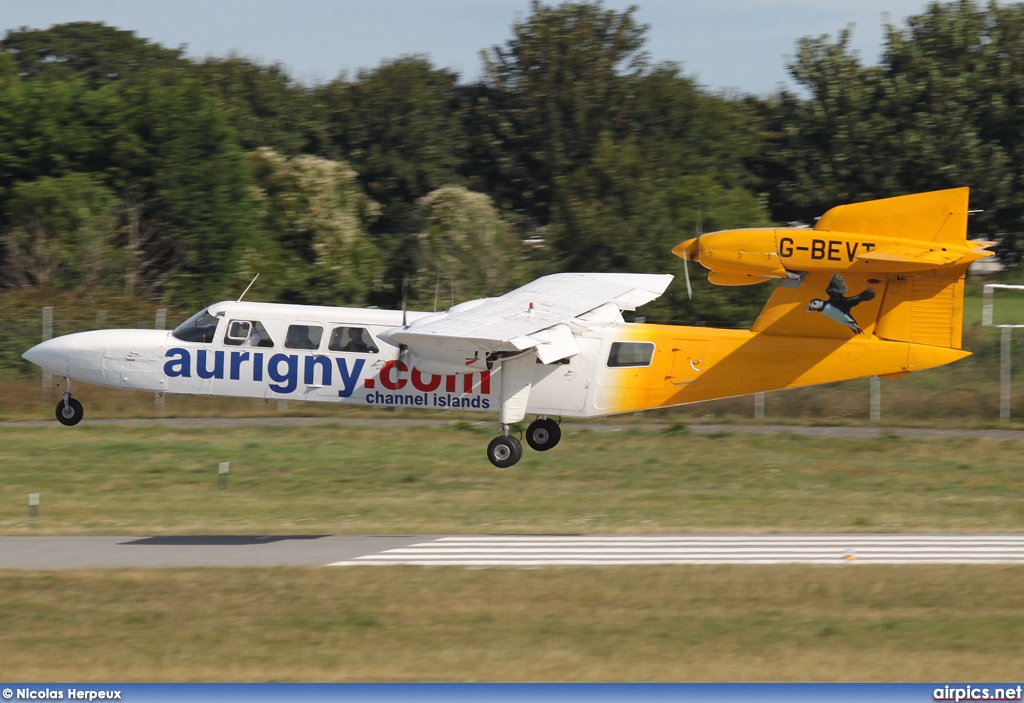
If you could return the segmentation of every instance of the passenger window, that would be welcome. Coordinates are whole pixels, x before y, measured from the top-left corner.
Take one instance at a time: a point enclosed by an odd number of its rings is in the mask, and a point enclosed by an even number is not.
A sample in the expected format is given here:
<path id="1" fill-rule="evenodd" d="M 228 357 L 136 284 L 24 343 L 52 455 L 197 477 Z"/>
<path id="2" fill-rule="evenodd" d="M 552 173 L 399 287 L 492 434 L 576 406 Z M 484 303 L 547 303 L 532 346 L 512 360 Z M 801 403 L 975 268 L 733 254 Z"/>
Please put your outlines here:
<path id="1" fill-rule="evenodd" d="M 273 340 L 260 321 L 247 321 L 233 320 L 229 322 L 224 341 L 226 345 L 240 346 L 273 347 Z"/>
<path id="2" fill-rule="evenodd" d="M 172 331 L 172 336 L 182 341 L 191 342 L 210 343 L 214 341 L 219 318 L 204 310 L 195 314 Z"/>
<path id="3" fill-rule="evenodd" d="M 328 348 L 330 351 L 341 352 L 378 353 L 379 350 L 368 331 L 364 328 L 343 326 L 334 328 L 331 335 Z"/>
<path id="4" fill-rule="evenodd" d="M 323 327 L 312 325 L 290 325 L 288 330 L 284 346 L 290 349 L 297 349 L 314 350 L 319 348 L 323 332 Z"/>
<path id="5" fill-rule="evenodd" d="M 608 367 L 644 367 L 650 365 L 655 347 L 654 343 L 644 342 L 613 342 L 607 363 Z"/>

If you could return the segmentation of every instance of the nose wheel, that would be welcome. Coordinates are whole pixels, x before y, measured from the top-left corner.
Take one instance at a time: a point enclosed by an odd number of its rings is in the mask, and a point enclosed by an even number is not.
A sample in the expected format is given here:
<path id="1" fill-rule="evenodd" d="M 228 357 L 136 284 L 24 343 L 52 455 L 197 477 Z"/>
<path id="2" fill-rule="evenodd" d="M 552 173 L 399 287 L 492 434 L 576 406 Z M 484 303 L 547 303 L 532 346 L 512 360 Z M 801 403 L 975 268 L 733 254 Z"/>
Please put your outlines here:
<path id="1" fill-rule="evenodd" d="M 73 426 L 77 424 L 82 420 L 84 412 L 82 404 L 77 400 L 69 396 L 66 401 L 63 400 L 58 403 L 55 410 L 56 419 L 63 425 L 68 426 Z"/>
<path id="2" fill-rule="evenodd" d="M 82 404 L 77 400 L 71 397 L 70 390 L 70 379 L 62 378 L 63 387 L 58 382 L 58 389 L 62 391 L 63 398 L 57 405 L 55 409 L 56 418 L 62 425 L 69 426 L 73 426 L 78 424 L 82 420 L 84 413 Z"/>

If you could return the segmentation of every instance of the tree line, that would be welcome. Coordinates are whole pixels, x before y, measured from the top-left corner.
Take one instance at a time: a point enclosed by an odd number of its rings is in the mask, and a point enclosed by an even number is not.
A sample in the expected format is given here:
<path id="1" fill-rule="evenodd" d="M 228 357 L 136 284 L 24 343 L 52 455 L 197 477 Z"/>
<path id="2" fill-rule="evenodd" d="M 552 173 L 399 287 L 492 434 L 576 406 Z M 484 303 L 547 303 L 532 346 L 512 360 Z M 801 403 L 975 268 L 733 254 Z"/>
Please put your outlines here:
<path id="1" fill-rule="evenodd" d="M 412 305 L 498 294 L 539 274 L 569 270 L 682 272 L 669 249 L 695 232 L 797 221 L 808 223 L 835 204 L 961 185 L 972 187 L 972 235 L 999 238 L 999 257 L 1013 265 L 1022 258 L 1024 205 L 1024 4 L 957 2 L 931 4 L 901 27 L 887 26 L 882 60 L 866 66 L 849 47 L 850 32 L 798 39 L 789 71 L 799 88 L 762 96 L 725 93 L 701 85 L 674 63 L 653 63 L 644 50 L 648 27 L 637 22 L 635 9 L 613 11 L 596 2 L 534 3 L 503 44 L 483 50 L 483 79 L 470 84 L 423 56 L 403 56 L 320 85 L 300 85 L 283 67 L 234 56 L 196 60 L 118 28 L 84 22 L 9 31 L 0 43 L 0 289 L 45 286 L 87 292 L 112 288 L 185 307 L 238 293 L 258 271 L 260 299 L 338 305 L 398 305 L 405 280 Z M 758 288 L 714 289 L 701 280 L 692 303 L 679 280 L 647 315 L 673 321 L 749 322 L 765 296 Z"/>

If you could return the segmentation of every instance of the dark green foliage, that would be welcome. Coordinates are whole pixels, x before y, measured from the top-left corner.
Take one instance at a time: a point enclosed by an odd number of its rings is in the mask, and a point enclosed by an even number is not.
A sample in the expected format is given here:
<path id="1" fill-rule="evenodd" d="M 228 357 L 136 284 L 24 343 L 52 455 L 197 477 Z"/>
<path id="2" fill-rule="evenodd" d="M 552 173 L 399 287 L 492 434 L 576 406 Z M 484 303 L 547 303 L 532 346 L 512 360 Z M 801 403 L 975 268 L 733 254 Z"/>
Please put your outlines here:
<path id="1" fill-rule="evenodd" d="M 289 157 L 302 153 L 321 154 L 330 147 L 326 143 L 325 124 L 315 105 L 311 91 L 295 82 L 280 64 L 263 65 L 248 59 L 232 55 L 226 58 L 207 58 L 190 66 L 190 72 L 227 111 L 228 118 L 235 130 L 242 148 L 248 152 L 265 146 Z"/>
<path id="2" fill-rule="evenodd" d="M 23 28 L 9 31 L 0 43 L 0 50 L 14 59 L 18 74 L 24 79 L 81 77 L 93 88 L 154 68 L 180 68 L 187 64 L 181 49 L 168 49 L 136 36 L 134 32 L 107 26 L 100 22 L 73 22 L 54 26 L 45 30 Z"/>
<path id="3" fill-rule="evenodd" d="M 556 182 L 591 162 L 604 134 L 616 136 L 627 130 L 636 87 L 632 79 L 647 70 L 646 56 L 642 51 L 646 27 L 634 20 L 635 7 L 621 13 L 603 8 L 599 2 L 582 3 L 570 2 L 552 7 L 533 0 L 530 15 L 513 26 L 514 37 L 503 46 L 495 46 L 485 53 L 486 89 L 477 92 L 475 137 L 488 150 L 502 153 L 492 164 L 476 164 L 490 184 L 504 183 L 496 195 L 500 203 L 506 202 L 542 225 L 551 222 Z"/>
<path id="4" fill-rule="evenodd" d="M 437 188 L 462 182 L 459 174 L 464 143 L 456 109 L 455 94 L 457 74 L 444 69 L 435 69 L 425 57 L 409 56 L 383 63 L 374 70 L 359 72 L 355 82 L 340 78 L 318 90 L 317 97 L 325 116 L 330 151 L 351 164 L 369 196 L 382 205 L 382 213 L 372 230 L 376 235 L 406 233 L 415 231 L 415 202 Z"/>

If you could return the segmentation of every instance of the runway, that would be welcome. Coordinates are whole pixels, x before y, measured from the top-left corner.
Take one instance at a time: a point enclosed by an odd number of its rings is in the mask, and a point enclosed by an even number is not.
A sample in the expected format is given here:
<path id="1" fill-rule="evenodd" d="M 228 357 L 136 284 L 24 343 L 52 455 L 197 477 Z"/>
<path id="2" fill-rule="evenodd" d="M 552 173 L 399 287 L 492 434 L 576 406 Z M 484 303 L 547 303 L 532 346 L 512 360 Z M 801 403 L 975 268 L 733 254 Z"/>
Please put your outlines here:
<path id="1" fill-rule="evenodd" d="M 0 537 L 0 569 L 144 568 L 403 565 L 469 567 L 607 566 L 673 564 L 1024 564 L 1024 535 L 805 534 L 801 535 L 537 535 L 394 536 L 350 535 L 101 537 Z"/>

